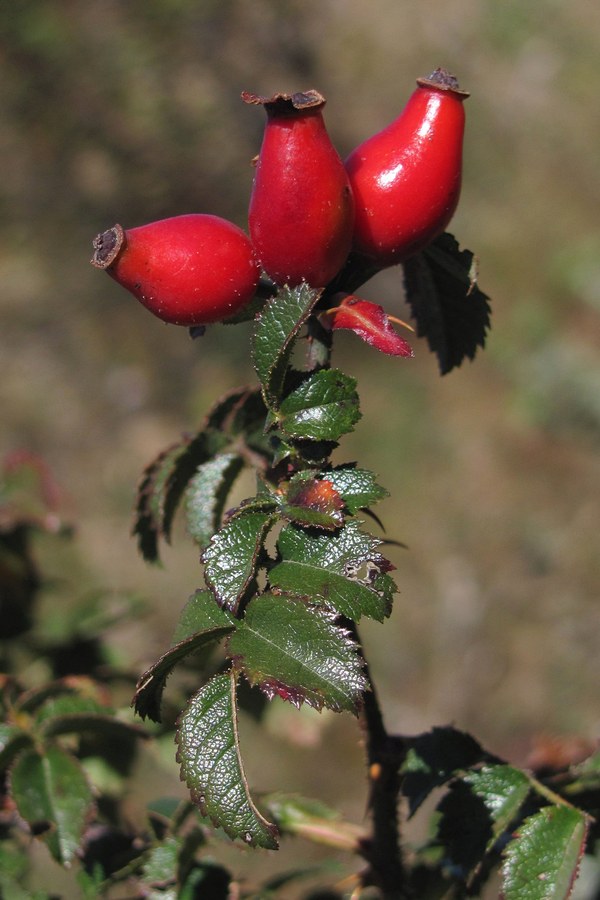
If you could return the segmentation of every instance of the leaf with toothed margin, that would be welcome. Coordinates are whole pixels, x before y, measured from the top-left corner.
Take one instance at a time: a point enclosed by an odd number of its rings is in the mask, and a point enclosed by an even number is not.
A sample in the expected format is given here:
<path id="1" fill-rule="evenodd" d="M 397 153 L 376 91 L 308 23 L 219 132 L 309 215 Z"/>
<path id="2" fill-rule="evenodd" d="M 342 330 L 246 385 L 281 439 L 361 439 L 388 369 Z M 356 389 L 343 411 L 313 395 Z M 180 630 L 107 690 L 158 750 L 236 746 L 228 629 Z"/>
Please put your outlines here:
<path id="1" fill-rule="evenodd" d="M 226 522 L 212 538 L 202 557 L 205 579 L 219 605 L 235 613 L 242 597 L 256 576 L 259 556 L 268 532 L 276 520 L 273 504 L 268 502 L 262 503 L 259 498 L 256 503 L 240 510 Z"/>
<path id="2" fill-rule="evenodd" d="M 568 900 L 572 893 L 585 847 L 589 820 L 583 812 L 570 806 L 546 806 L 523 822 L 505 852 L 505 863 L 503 869 L 503 899 L 508 900 Z"/>
<path id="3" fill-rule="evenodd" d="M 16 759 L 10 773 L 11 793 L 19 815 L 44 839 L 53 858 L 67 867 L 73 862 L 82 843 L 85 827 L 94 813 L 94 800 L 92 791 L 80 762 L 73 756 L 55 744 L 49 744 L 43 754 L 33 749 L 27 750 Z"/>
<path id="4" fill-rule="evenodd" d="M 269 573 L 270 586 L 310 599 L 314 603 L 327 606 L 335 612 L 357 621 L 364 615 L 382 622 L 390 613 L 396 585 L 387 573 L 395 567 L 377 551 L 381 541 L 360 530 L 360 521 L 350 521 L 334 535 L 326 535 L 304 530 L 294 525 L 289 525 L 280 533 L 277 545 L 281 560 Z"/>
<path id="5" fill-rule="evenodd" d="M 491 316 L 489 297 L 477 286 L 477 260 L 469 250 L 460 250 L 458 242 L 450 233 L 443 233 L 423 251 L 412 256 L 403 263 L 406 298 L 417 325 L 417 335 L 426 337 L 431 351 L 436 354 L 442 376 L 462 364 L 465 358 L 474 359 L 478 347 L 484 347 Z"/>
<path id="6" fill-rule="evenodd" d="M 310 374 L 301 384 L 285 396 L 281 403 L 278 416 L 280 427 L 284 434 L 291 438 L 315 441 L 337 441 L 342 435 L 352 431 L 361 416 L 355 379 L 335 369 L 322 369 Z"/>
<path id="7" fill-rule="evenodd" d="M 345 630 L 336 624 L 331 614 L 317 608 L 311 608 L 296 598 L 280 594 L 276 595 L 268 593 L 254 598 L 247 606 L 244 618 L 227 643 L 227 653 L 244 672 L 251 684 L 258 685 L 268 697 L 277 695 L 299 706 L 304 702 L 319 710 L 326 707 L 335 711 L 347 710 L 356 713 L 360 704 L 362 694 L 369 686 L 356 645 Z"/>
<path id="8" fill-rule="evenodd" d="M 262 389 L 265 402 L 269 408 L 277 409 L 286 371 L 294 341 L 317 301 L 321 292 L 304 284 L 292 289 L 287 287 L 281 288 L 276 295 L 267 302 L 261 314 L 257 317 L 253 340 L 253 361 Z"/>
<path id="9" fill-rule="evenodd" d="M 213 533 L 219 528 L 227 498 L 235 480 L 243 468 L 244 462 L 242 457 L 236 453 L 221 453 L 198 467 L 187 487 L 185 504 L 188 532 L 202 548 L 207 546 Z"/>
<path id="10" fill-rule="evenodd" d="M 225 636 L 235 629 L 237 623 L 225 610 L 219 609 L 210 591 L 197 591 L 188 601 L 183 611 L 175 633 L 173 646 L 165 653 L 145 672 L 140 676 L 132 702 L 136 712 L 143 719 L 147 717 L 156 722 L 161 722 L 161 707 L 162 695 L 168 678 L 175 666 L 183 659 Z"/>
<path id="11" fill-rule="evenodd" d="M 344 523 L 344 501 L 333 485 L 329 480 L 317 478 L 310 470 L 296 473 L 290 480 L 286 493 L 281 502 L 281 513 L 284 518 L 304 526 L 313 527 L 331 531 L 341 527 Z"/>
<path id="12" fill-rule="evenodd" d="M 140 553 L 146 562 L 159 562 L 158 542 L 163 534 L 165 487 L 179 457 L 183 451 L 185 446 L 183 442 L 173 445 L 162 452 L 145 468 L 138 486 L 132 532 L 137 539 Z"/>
<path id="13" fill-rule="evenodd" d="M 242 764 L 239 743 L 236 698 L 236 675 L 232 672 L 212 677 L 190 701 L 179 719 L 176 733 L 177 759 L 181 767 L 181 777 L 190 790 L 192 799 L 204 815 L 209 816 L 215 825 L 222 828 L 232 839 L 240 839 L 249 845 L 269 849 L 278 849 L 278 829 L 262 816 L 252 801 Z"/>
<path id="14" fill-rule="evenodd" d="M 342 497 L 349 512 L 354 515 L 362 509 L 370 506 L 388 496 L 389 492 L 378 484 L 373 473 L 368 470 L 356 468 L 355 464 L 343 464 L 324 472 L 321 477 L 331 482 L 336 490 Z"/>

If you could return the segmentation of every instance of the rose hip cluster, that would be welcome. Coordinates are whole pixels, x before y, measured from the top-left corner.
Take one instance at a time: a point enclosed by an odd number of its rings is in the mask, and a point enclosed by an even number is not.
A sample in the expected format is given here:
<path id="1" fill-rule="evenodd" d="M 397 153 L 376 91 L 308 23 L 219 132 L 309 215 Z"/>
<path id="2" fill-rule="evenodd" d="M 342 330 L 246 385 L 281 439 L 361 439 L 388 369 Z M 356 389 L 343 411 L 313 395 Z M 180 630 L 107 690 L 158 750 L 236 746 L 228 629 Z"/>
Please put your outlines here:
<path id="1" fill-rule="evenodd" d="M 417 80 L 417 87 L 403 111 L 390 125 L 358 146 L 343 163 L 330 139 L 323 118 L 324 98 L 316 91 L 266 98 L 243 92 L 244 102 L 264 106 L 267 118 L 263 141 L 257 161 L 249 210 L 249 237 L 233 223 L 209 214 L 182 215 L 127 230 L 118 225 L 95 237 L 92 264 L 105 270 L 162 321 L 185 326 L 200 326 L 231 318 L 253 299 L 262 271 L 277 285 L 294 287 L 304 282 L 315 288 L 325 288 L 341 271 L 352 250 L 381 268 L 398 263 L 422 249 L 444 231 L 456 209 L 460 193 L 464 123 L 463 100 L 469 95 L 459 89 L 455 78 L 439 68 L 430 77 Z"/>

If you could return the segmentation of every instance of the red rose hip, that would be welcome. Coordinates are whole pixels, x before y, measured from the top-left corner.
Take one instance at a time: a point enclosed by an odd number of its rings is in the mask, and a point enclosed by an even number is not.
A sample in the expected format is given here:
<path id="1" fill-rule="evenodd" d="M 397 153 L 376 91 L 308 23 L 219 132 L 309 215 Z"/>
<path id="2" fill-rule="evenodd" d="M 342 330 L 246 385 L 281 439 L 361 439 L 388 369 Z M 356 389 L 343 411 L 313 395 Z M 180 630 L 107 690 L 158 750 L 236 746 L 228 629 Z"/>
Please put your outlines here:
<path id="1" fill-rule="evenodd" d="M 252 299 L 259 281 L 260 270 L 251 242 L 245 233 L 233 223 L 216 216 L 204 214 L 189 214 L 166 219 L 127 230 L 118 225 L 97 236 L 93 243 L 94 248 L 93 265 L 102 269 L 128 290 L 150 311 L 165 322 L 186 326 L 205 325 L 231 317 Z"/>
<path id="2" fill-rule="evenodd" d="M 325 286 L 341 269 L 351 248 L 354 213 L 353 198 L 344 166 L 326 130 L 322 112 L 325 100 L 316 90 L 303 93 L 279 94 L 266 98 L 245 92 L 241 96 L 246 103 L 263 105 L 267 114 L 267 122 L 256 168 L 249 210 L 249 232 L 262 266 L 271 279 L 278 284 L 297 285 L 304 281 L 315 287 Z"/>
<path id="3" fill-rule="evenodd" d="M 354 248 L 385 266 L 397 263 L 425 247 L 446 228 L 457 206 L 461 188 L 462 152 L 465 119 L 463 101 L 470 95 L 459 89 L 456 79 L 443 69 L 438 69 L 428 78 L 417 80 L 417 87 L 400 116 L 384 129 L 361 144 L 347 157 L 346 166 L 356 203 L 354 237 Z"/>

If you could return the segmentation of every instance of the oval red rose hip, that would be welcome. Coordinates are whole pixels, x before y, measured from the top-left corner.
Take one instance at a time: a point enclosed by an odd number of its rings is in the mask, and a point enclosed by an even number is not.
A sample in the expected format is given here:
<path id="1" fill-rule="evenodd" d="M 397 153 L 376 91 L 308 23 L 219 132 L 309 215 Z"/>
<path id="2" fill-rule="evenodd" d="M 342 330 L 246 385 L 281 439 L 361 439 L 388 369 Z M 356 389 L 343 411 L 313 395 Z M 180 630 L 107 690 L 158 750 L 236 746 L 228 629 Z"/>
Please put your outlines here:
<path id="1" fill-rule="evenodd" d="M 118 225 L 97 236 L 93 243 L 94 248 L 93 265 L 106 271 L 155 315 L 166 322 L 186 326 L 204 325 L 230 318 L 253 298 L 260 275 L 260 268 L 248 236 L 235 224 L 216 216 L 205 214 L 190 214 L 165 219 L 127 230 Z"/>

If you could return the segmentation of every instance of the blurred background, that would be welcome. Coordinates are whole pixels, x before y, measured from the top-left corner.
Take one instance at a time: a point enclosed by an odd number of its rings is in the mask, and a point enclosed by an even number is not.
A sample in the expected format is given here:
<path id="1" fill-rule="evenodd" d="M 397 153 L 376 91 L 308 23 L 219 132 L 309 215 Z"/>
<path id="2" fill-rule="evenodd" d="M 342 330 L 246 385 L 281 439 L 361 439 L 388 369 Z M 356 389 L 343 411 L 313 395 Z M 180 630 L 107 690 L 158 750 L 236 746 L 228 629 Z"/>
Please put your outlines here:
<path id="1" fill-rule="evenodd" d="M 409 546 L 391 551 L 400 591 L 390 623 L 365 626 L 364 637 L 391 730 L 412 734 L 444 723 L 470 730 L 491 750 L 522 764 L 548 735 L 598 740 L 600 517 L 600 200 L 597 62 L 600 49 L 600 6 L 586 2 L 462 0 L 452 2 L 324 0 L 106 0 L 101 4 L 59 0 L 21 0 L 0 12 L 0 415 L 0 457 L 21 447 L 42 455 L 62 489 L 64 514 L 77 525 L 78 564 L 62 577 L 75 579 L 74 597 L 101 586 L 139 594 L 148 604 L 144 618 L 113 636 L 116 651 L 141 671 L 164 650 L 182 604 L 198 583 L 197 552 L 181 535 L 158 570 L 142 564 L 129 533 L 134 486 L 145 463 L 185 431 L 195 428 L 214 399 L 233 386 L 254 380 L 248 352 L 249 326 L 211 328 L 203 340 L 192 342 L 184 329 L 164 326 L 89 262 L 93 235 L 118 222 L 126 228 L 185 212 L 212 212 L 244 225 L 253 169 L 263 130 L 262 112 L 239 101 L 243 89 L 265 94 L 317 87 L 328 99 L 326 122 L 341 155 L 399 114 L 417 78 L 444 65 L 468 91 L 464 191 L 450 231 L 480 258 L 480 285 L 493 299 L 493 327 L 486 351 L 442 379 L 424 341 L 415 341 L 415 360 L 385 358 L 345 333 L 339 336 L 335 364 L 358 378 L 364 417 L 337 455 L 374 469 L 392 496 L 378 507 L 388 534 Z M 362 816 L 364 804 L 359 736 L 350 717 L 300 715 L 279 705 L 273 711 L 268 740 L 247 726 L 258 752 L 249 774 L 256 787 L 306 790 Z M 397 315 L 404 315 L 400 272 L 389 269 L 361 292 Z"/>

